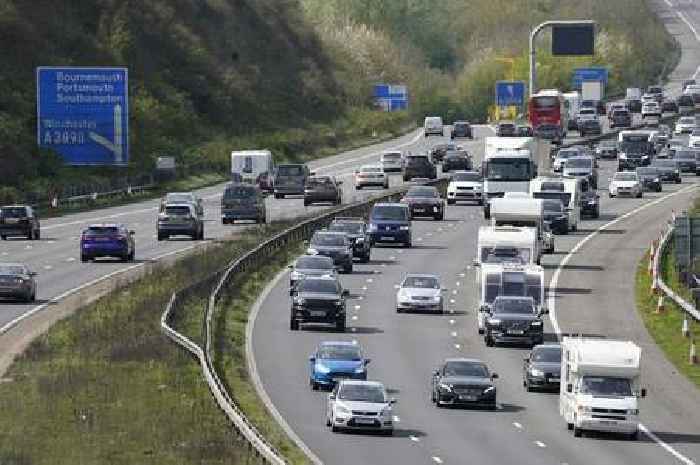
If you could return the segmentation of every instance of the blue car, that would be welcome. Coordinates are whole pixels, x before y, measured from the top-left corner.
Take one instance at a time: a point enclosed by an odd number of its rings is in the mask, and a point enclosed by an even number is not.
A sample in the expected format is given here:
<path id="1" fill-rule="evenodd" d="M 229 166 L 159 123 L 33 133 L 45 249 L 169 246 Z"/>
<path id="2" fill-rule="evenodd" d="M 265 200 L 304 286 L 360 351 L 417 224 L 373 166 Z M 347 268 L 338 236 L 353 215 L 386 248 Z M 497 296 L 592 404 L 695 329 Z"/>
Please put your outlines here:
<path id="1" fill-rule="evenodd" d="M 82 263 L 96 258 L 107 257 L 119 258 L 123 261 L 133 261 L 135 256 L 135 248 L 134 231 L 128 230 L 126 226 L 122 224 L 94 224 L 83 230 L 80 239 L 80 253 Z"/>
<path id="2" fill-rule="evenodd" d="M 401 244 L 405 247 L 411 247 L 412 243 L 411 226 L 411 217 L 408 205 L 397 203 L 377 203 L 373 207 L 370 213 L 368 229 L 372 245 L 379 243 L 386 243 Z"/>
<path id="3" fill-rule="evenodd" d="M 366 366 L 371 360 L 364 357 L 360 346 L 351 342 L 335 341 L 328 341 L 320 344 L 314 353 L 309 358 L 310 375 L 309 380 L 311 388 L 316 391 L 321 387 L 331 388 L 337 380 L 342 379 L 367 380 Z"/>

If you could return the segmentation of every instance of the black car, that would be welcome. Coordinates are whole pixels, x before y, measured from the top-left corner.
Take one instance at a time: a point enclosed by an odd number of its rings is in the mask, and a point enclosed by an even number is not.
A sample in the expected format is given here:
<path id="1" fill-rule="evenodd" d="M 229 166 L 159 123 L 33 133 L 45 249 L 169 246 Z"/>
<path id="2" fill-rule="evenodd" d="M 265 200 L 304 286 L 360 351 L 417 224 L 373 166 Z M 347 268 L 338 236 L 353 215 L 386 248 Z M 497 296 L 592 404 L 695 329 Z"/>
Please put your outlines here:
<path id="1" fill-rule="evenodd" d="M 449 143 L 445 144 L 438 144 L 432 147 L 430 151 L 430 159 L 434 161 L 432 162 L 439 163 L 441 162 L 448 151 L 453 151 L 460 150 L 459 146 L 453 143 Z"/>
<path id="2" fill-rule="evenodd" d="M 436 220 L 444 220 L 445 202 L 441 197 L 439 192 L 435 186 L 414 186 L 409 189 L 400 202 L 408 205 L 412 217 L 418 217 L 423 216 L 428 217 L 432 217 Z"/>
<path id="3" fill-rule="evenodd" d="M 546 124 L 541 124 L 534 129 L 535 136 L 546 140 L 550 140 L 554 144 L 559 146 L 562 142 L 562 135 L 559 126 L 552 124 Z"/>
<path id="4" fill-rule="evenodd" d="M 304 206 L 308 206 L 317 203 L 331 203 L 339 206 L 342 202 L 342 181 L 337 180 L 332 176 L 312 176 L 307 179 L 304 188 Z"/>
<path id="5" fill-rule="evenodd" d="M 588 135 L 600 135 L 602 132 L 600 121 L 597 119 L 583 119 L 578 124 L 578 130 L 582 138 Z"/>
<path id="6" fill-rule="evenodd" d="M 554 234 L 568 234 L 569 228 L 568 219 L 568 215 L 561 200 L 557 199 L 543 199 L 544 215 L 544 220 Z"/>
<path id="7" fill-rule="evenodd" d="M 40 221 L 35 211 L 31 206 L 23 205 L 0 206 L 0 239 L 5 240 L 9 237 L 17 236 L 24 237 L 29 240 L 40 240 Z"/>
<path id="8" fill-rule="evenodd" d="M 229 183 L 226 187 L 222 196 L 221 203 L 221 212 L 222 224 L 232 224 L 238 220 L 253 220 L 257 223 L 266 223 L 267 219 L 265 199 L 265 194 L 257 185 L 234 183 Z"/>
<path id="9" fill-rule="evenodd" d="M 655 159 L 651 166 L 652 166 L 658 170 L 661 181 L 664 182 L 680 184 L 682 182 L 681 171 L 677 161 L 673 159 Z"/>
<path id="10" fill-rule="evenodd" d="M 472 166 L 471 159 L 468 154 L 464 151 L 448 151 L 443 160 L 442 168 L 442 172 L 445 173 L 453 171 L 470 171 Z"/>
<path id="11" fill-rule="evenodd" d="M 546 310 L 537 311 L 535 302 L 532 297 L 516 297 L 498 296 L 494 300 L 492 305 L 483 309 L 486 311 L 484 339 L 486 346 L 491 347 L 498 343 L 507 343 L 524 344 L 532 346 L 542 343 L 544 339 L 543 324 L 541 316 Z"/>
<path id="12" fill-rule="evenodd" d="M 583 178 L 579 180 L 579 189 L 581 193 L 580 200 L 580 211 L 582 216 L 588 216 L 595 219 L 599 218 L 600 214 L 600 197 L 594 188 L 592 187 L 587 179 Z"/>
<path id="13" fill-rule="evenodd" d="M 516 125 L 513 123 L 507 122 L 498 123 L 496 130 L 496 137 L 512 137 L 516 136 Z"/>
<path id="14" fill-rule="evenodd" d="M 648 167 L 638 167 L 636 170 L 642 188 L 646 191 L 662 192 L 662 183 L 659 170 L 652 166 Z"/>
<path id="15" fill-rule="evenodd" d="M 518 125 L 516 128 L 516 135 L 519 137 L 534 137 L 534 131 L 532 127 L 528 125 Z"/>
<path id="16" fill-rule="evenodd" d="M 466 138 L 473 139 L 473 135 L 471 126 L 469 122 L 463 121 L 454 121 L 451 132 L 451 139 L 460 138 Z"/>
<path id="17" fill-rule="evenodd" d="M 353 254 L 352 245 L 348 237 L 344 232 L 316 231 L 309 242 L 307 254 L 314 255 L 322 255 L 332 258 L 337 269 L 341 270 L 346 273 L 352 272 L 353 268 Z"/>
<path id="18" fill-rule="evenodd" d="M 627 110 L 621 110 L 617 109 L 612 112 L 610 118 L 610 128 L 630 128 L 632 125 L 632 114 Z"/>
<path id="19" fill-rule="evenodd" d="M 633 113 L 641 113 L 642 105 L 642 104 L 641 100 L 637 99 L 630 99 L 632 100 L 627 100 L 627 106 L 630 112 Z"/>
<path id="20" fill-rule="evenodd" d="M 633 139 L 626 140 L 620 143 L 618 150 L 618 171 L 633 170 L 640 166 L 646 166 L 650 164 L 651 158 L 654 154 L 654 148 L 652 143 L 648 141 L 648 135 L 641 134 Z"/>
<path id="21" fill-rule="evenodd" d="M 299 329 L 301 324 L 308 323 L 322 323 L 334 325 L 337 331 L 344 332 L 346 325 L 346 298 L 350 293 L 344 288 L 336 277 L 308 277 L 299 281 L 290 291 L 291 302 L 290 317 L 290 330 L 294 331 Z"/>
<path id="22" fill-rule="evenodd" d="M 497 405 L 497 392 L 494 380 L 498 378 L 497 373 L 491 373 L 485 363 L 479 360 L 463 358 L 448 358 L 443 363 L 441 367 L 433 372 L 432 381 L 431 398 L 437 407 L 454 406 L 458 405 L 465 406 L 477 406 L 495 409 Z"/>
<path id="23" fill-rule="evenodd" d="M 549 390 L 558 392 L 560 387 L 561 359 L 561 346 L 558 344 L 545 344 L 535 346 L 524 360 L 523 371 L 523 385 L 526 390 L 530 392 L 536 389 L 541 390 Z"/>
<path id="24" fill-rule="evenodd" d="M 429 155 L 415 155 L 411 154 L 406 157 L 402 171 L 403 179 L 406 182 L 414 178 L 420 178 L 437 179 L 437 168 L 430 160 Z"/>
<path id="25" fill-rule="evenodd" d="M 346 218 L 340 217 L 336 217 L 329 226 L 328 230 L 334 232 L 341 232 L 345 233 L 352 244 L 353 252 L 353 256 L 359 258 L 361 263 L 369 263 L 371 254 L 371 240 L 364 219 L 351 217 Z"/>
<path id="26" fill-rule="evenodd" d="M 304 194 L 305 185 L 308 177 L 313 175 L 305 164 L 281 164 L 276 167 L 273 179 L 273 190 L 275 198 L 279 199 L 283 198 L 287 195 L 300 195 Z"/>
<path id="27" fill-rule="evenodd" d="M 664 100 L 661 104 L 661 111 L 664 113 L 677 113 L 678 111 L 678 106 L 675 101 L 671 100 Z"/>

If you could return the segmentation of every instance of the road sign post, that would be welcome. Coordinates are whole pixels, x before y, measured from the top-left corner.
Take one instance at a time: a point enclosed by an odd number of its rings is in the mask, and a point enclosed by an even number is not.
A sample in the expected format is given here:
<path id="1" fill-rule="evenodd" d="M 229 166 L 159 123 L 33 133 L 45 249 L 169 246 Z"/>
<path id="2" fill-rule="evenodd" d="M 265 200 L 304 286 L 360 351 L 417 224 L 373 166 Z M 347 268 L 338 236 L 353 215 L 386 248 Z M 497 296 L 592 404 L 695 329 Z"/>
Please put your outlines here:
<path id="1" fill-rule="evenodd" d="M 127 68 L 39 67 L 36 71 L 37 101 L 37 142 L 39 147 L 51 149 L 57 152 L 67 165 L 109 165 L 124 166 L 128 164 L 129 157 L 128 124 L 128 72 Z"/>

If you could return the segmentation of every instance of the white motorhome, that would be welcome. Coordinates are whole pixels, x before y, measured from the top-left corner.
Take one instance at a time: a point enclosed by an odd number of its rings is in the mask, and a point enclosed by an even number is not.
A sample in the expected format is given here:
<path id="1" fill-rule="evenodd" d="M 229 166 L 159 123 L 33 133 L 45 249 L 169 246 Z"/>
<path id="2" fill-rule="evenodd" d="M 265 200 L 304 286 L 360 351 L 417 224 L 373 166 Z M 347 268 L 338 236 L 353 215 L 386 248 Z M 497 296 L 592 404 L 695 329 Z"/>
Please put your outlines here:
<path id="1" fill-rule="evenodd" d="M 568 103 L 568 119 L 567 130 L 578 130 L 576 118 L 580 110 L 581 96 L 578 91 L 573 91 L 562 94 L 564 98 Z"/>
<path id="2" fill-rule="evenodd" d="M 539 249 L 536 258 L 538 264 L 542 253 L 548 252 L 552 252 L 554 247 L 552 234 L 546 230 L 544 222 L 544 209 L 542 199 L 526 198 L 498 198 L 492 200 L 491 213 L 491 218 L 493 226 L 504 226 L 527 227 L 534 228 L 537 233 Z"/>
<path id="3" fill-rule="evenodd" d="M 538 265 L 522 265 L 511 263 L 483 263 L 478 273 L 479 307 L 477 313 L 478 332 L 481 334 L 484 330 L 485 320 L 489 308 L 497 296 L 520 297 L 533 297 L 538 313 L 542 311 L 545 301 L 545 292 L 544 269 Z"/>
<path id="4" fill-rule="evenodd" d="M 574 436 L 580 437 L 584 431 L 596 431 L 628 434 L 632 440 L 638 438 L 639 412 L 639 399 L 646 395 L 645 389 L 641 389 L 641 347 L 630 341 L 623 341 L 576 337 L 564 337 L 562 343 L 562 356 L 559 409 L 567 424 L 568 428 L 574 432 Z"/>
<path id="5" fill-rule="evenodd" d="M 257 185 L 262 191 L 271 191 L 273 187 L 273 180 L 274 165 L 272 153 L 268 150 L 246 150 L 242 151 L 231 151 L 231 173 L 232 181 L 235 182 Z"/>
<path id="6" fill-rule="evenodd" d="M 484 216 L 488 219 L 490 215 L 490 199 L 503 197 L 506 192 L 528 192 L 530 180 L 537 176 L 538 170 L 548 170 L 550 163 L 550 142 L 532 137 L 487 137 L 485 141 L 485 153 L 482 165 L 482 174 L 484 178 L 483 190 L 485 199 L 484 206 Z"/>
<path id="7" fill-rule="evenodd" d="M 527 227 L 499 226 L 481 226 L 478 231 L 477 254 L 474 265 L 498 263 L 514 263 L 524 265 L 538 263 L 539 246 L 536 229 Z"/>
<path id="8" fill-rule="evenodd" d="M 543 177 L 539 177 L 531 181 L 530 186 L 530 193 L 533 198 L 544 199 L 560 199 L 566 210 L 568 218 L 569 230 L 576 231 L 581 220 L 581 199 L 580 180 L 576 178 L 560 177 L 551 178 Z"/>

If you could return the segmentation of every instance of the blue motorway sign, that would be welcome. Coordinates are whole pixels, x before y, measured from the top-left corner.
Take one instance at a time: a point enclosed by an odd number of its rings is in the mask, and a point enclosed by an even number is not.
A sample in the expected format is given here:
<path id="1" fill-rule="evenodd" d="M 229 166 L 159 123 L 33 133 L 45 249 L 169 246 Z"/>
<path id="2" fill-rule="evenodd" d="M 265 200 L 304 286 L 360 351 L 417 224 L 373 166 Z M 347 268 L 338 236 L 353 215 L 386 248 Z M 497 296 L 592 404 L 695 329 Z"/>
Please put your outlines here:
<path id="1" fill-rule="evenodd" d="M 522 81 L 497 81 L 495 89 L 496 99 L 496 105 L 500 107 L 513 106 L 522 106 L 525 102 L 525 83 Z"/>
<path id="2" fill-rule="evenodd" d="M 572 79 L 572 89 L 577 90 L 581 90 L 582 85 L 580 84 L 584 81 L 601 81 L 604 83 L 604 87 L 607 86 L 608 80 L 608 72 L 607 68 L 601 67 L 591 67 L 587 68 L 580 68 L 574 69 Z"/>
<path id="3" fill-rule="evenodd" d="M 407 87 L 404 85 L 375 84 L 373 94 L 376 105 L 386 111 L 406 110 L 408 106 L 408 96 Z"/>
<path id="4" fill-rule="evenodd" d="M 128 70 L 124 68 L 38 67 L 36 72 L 37 98 L 37 142 L 40 147 L 52 149 L 61 155 L 67 165 L 128 165 Z"/>

